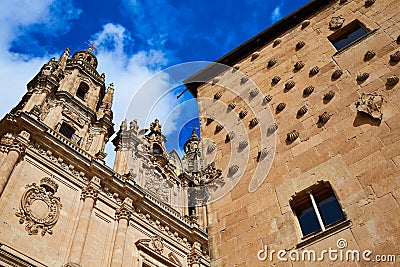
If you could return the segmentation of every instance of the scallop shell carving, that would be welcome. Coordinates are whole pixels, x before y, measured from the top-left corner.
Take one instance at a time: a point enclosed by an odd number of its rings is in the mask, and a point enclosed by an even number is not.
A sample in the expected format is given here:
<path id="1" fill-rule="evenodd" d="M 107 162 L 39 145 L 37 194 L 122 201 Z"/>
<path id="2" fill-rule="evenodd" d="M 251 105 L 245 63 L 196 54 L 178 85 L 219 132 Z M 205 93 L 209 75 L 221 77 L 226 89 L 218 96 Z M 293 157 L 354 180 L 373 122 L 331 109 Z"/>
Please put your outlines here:
<path id="1" fill-rule="evenodd" d="M 221 77 L 217 76 L 213 78 L 212 81 L 212 85 L 213 85 L 217 84 L 220 80 Z"/>
<path id="2" fill-rule="evenodd" d="M 274 57 L 272 57 L 268 62 L 268 66 L 271 67 L 275 65 L 277 63 L 277 59 Z"/>
<path id="3" fill-rule="evenodd" d="M 259 89 L 257 88 L 255 88 L 250 91 L 250 96 L 253 97 L 257 96 L 259 93 Z"/>
<path id="4" fill-rule="evenodd" d="M 398 42 L 396 43 L 400 43 L 400 35 L 398 36 L 396 41 Z"/>
<path id="5" fill-rule="evenodd" d="M 250 125 L 251 127 L 255 127 L 259 122 L 260 121 L 256 118 L 252 118 L 254 119 L 250 120 Z"/>
<path id="6" fill-rule="evenodd" d="M 295 86 L 295 82 L 293 80 L 289 80 L 291 81 L 286 82 L 285 87 L 285 89 L 291 89 Z"/>
<path id="7" fill-rule="evenodd" d="M 217 124 L 216 127 L 216 131 L 219 132 L 224 128 L 224 126 L 220 124 Z"/>
<path id="8" fill-rule="evenodd" d="M 248 111 L 245 109 L 244 109 L 239 112 L 239 116 L 242 120 L 248 113 Z"/>
<path id="9" fill-rule="evenodd" d="M 246 148 L 248 145 L 248 141 L 247 140 L 243 140 L 239 142 L 239 148 L 242 149 Z"/>
<path id="10" fill-rule="evenodd" d="M 212 123 L 215 119 L 215 116 L 213 115 L 208 115 L 207 118 L 207 124 L 208 124 Z"/>
<path id="11" fill-rule="evenodd" d="M 310 20 L 304 20 L 302 23 L 302 28 L 303 28 L 307 27 L 310 23 Z"/>
<path id="12" fill-rule="evenodd" d="M 228 105 L 228 108 L 231 110 L 235 109 L 236 105 L 237 104 L 233 101 L 234 102 L 230 102 Z"/>
<path id="13" fill-rule="evenodd" d="M 305 46 L 305 42 L 304 41 L 300 41 L 296 43 L 296 49 L 298 50 Z"/>
<path id="14" fill-rule="evenodd" d="M 362 74 L 358 74 L 357 77 L 357 81 L 366 81 L 364 80 L 368 79 L 369 75 L 369 73 L 360 73 Z"/>
<path id="15" fill-rule="evenodd" d="M 373 50 L 368 50 L 364 56 L 364 60 L 371 60 L 376 54 L 377 53 Z"/>
<path id="16" fill-rule="evenodd" d="M 265 103 L 265 104 L 270 102 L 272 99 L 273 98 L 272 95 L 266 95 L 264 98 L 263 102 Z"/>
<path id="17" fill-rule="evenodd" d="M 240 68 L 240 64 L 235 64 L 233 67 L 234 70 L 239 70 Z"/>
<path id="18" fill-rule="evenodd" d="M 320 70 L 321 69 L 317 66 L 313 66 L 315 67 L 311 68 L 309 74 L 312 75 L 312 76 L 317 74 Z"/>
<path id="19" fill-rule="evenodd" d="M 221 98 L 222 96 L 222 92 L 218 91 L 220 92 L 215 93 L 214 95 L 214 99 L 217 100 Z"/>
<path id="20" fill-rule="evenodd" d="M 210 153 L 212 153 L 216 148 L 216 143 L 213 142 L 209 144 L 207 148 L 207 152 Z"/>
<path id="21" fill-rule="evenodd" d="M 303 92 L 304 95 L 311 95 L 313 92 L 315 88 L 313 87 L 315 86 L 309 86 L 305 88 Z"/>
<path id="22" fill-rule="evenodd" d="M 394 54 L 390 55 L 390 61 L 397 62 L 399 62 L 400 60 L 400 51 L 396 51 Z"/>
<path id="23" fill-rule="evenodd" d="M 297 139 L 298 138 L 300 134 L 295 130 L 293 130 L 293 131 L 287 134 L 287 140 L 291 142 Z"/>
<path id="24" fill-rule="evenodd" d="M 338 79 L 343 73 L 343 71 L 339 69 L 337 70 L 335 70 L 332 74 L 332 78 L 334 79 Z"/>
<path id="25" fill-rule="evenodd" d="M 387 79 L 387 85 L 392 86 L 396 85 L 399 81 L 399 77 L 395 75 L 391 76 L 390 75 Z"/>
<path id="26" fill-rule="evenodd" d="M 259 57 L 260 56 L 260 52 L 257 51 L 253 53 L 251 57 L 251 60 L 253 60 Z"/>
<path id="27" fill-rule="evenodd" d="M 276 84 L 279 83 L 280 79 L 281 80 L 280 76 L 274 76 L 272 79 L 272 83 Z"/>
<path id="28" fill-rule="evenodd" d="M 308 109 L 309 108 L 305 105 L 303 106 L 298 110 L 297 115 L 301 116 L 307 113 Z"/>
<path id="29" fill-rule="evenodd" d="M 365 3 L 366 8 L 367 7 L 372 6 L 375 2 L 375 0 L 366 0 Z"/>
<path id="30" fill-rule="evenodd" d="M 226 141 L 230 141 L 233 140 L 234 136 L 235 138 L 235 133 L 232 131 L 230 131 L 226 136 Z"/>
<path id="31" fill-rule="evenodd" d="M 303 69 L 302 68 L 306 65 L 301 61 L 299 61 L 295 63 L 294 68 L 297 70 Z"/>
<path id="32" fill-rule="evenodd" d="M 331 90 L 330 91 L 324 94 L 324 100 L 330 100 L 335 96 L 335 92 Z"/>
<path id="33" fill-rule="evenodd" d="M 265 158 L 267 155 L 268 157 L 269 151 L 267 148 L 264 148 L 258 152 L 258 158 L 261 159 Z"/>
<path id="34" fill-rule="evenodd" d="M 286 104 L 285 102 L 282 102 L 278 104 L 276 109 L 278 110 L 276 111 L 282 111 L 284 108 L 285 110 Z"/>
<path id="35" fill-rule="evenodd" d="M 279 45 L 282 41 L 282 39 L 280 38 L 276 38 L 273 43 L 273 46 L 275 46 Z"/>
<path id="36" fill-rule="evenodd" d="M 241 79 L 241 83 L 246 83 L 249 79 L 249 77 L 245 76 L 244 75 Z"/>
<path id="37" fill-rule="evenodd" d="M 326 112 L 322 113 L 324 114 L 319 115 L 319 121 L 323 123 L 325 123 L 330 119 L 331 115 Z"/>
<path id="38" fill-rule="evenodd" d="M 270 134 L 275 132 L 278 128 L 278 124 L 276 123 L 272 123 L 268 128 L 267 130 L 269 134 L 270 132 Z"/>
<path id="39" fill-rule="evenodd" d="M 228 173 L 229 171 L 229 174 L 233 175 L 234 174 L 239 170 L 239 166 L 238 165 L 234 165 L 230 167 Z"/>

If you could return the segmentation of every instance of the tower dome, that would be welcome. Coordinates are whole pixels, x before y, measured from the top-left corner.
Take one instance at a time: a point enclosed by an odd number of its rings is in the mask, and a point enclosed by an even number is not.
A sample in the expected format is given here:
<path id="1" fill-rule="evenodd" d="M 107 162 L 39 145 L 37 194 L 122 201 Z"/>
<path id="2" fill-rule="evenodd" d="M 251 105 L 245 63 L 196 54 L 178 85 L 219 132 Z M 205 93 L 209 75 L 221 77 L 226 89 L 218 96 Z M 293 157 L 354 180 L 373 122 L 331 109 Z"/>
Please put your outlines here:
<path id="1" fill-rule="evenodd" d="M 72 57 L 72 59 L 78 60 L 78 59 L 82 60 L 87 63 L 88 63 L 95 69 L 97 68 L 98 64 L 97 58 L 96 57 L 92 51 L 92 49 L 91 47 L 86 50 L 80 50 L 74 53 Z"/>

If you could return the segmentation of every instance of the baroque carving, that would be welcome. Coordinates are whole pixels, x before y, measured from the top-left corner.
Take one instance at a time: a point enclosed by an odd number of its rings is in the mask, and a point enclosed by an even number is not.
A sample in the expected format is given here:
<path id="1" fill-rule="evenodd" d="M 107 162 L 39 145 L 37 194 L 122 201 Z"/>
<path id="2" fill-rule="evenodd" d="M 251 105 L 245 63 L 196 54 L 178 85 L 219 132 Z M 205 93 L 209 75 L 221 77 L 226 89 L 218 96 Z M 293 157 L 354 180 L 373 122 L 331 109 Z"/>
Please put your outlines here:
<path id="1" fill-rule="evenodd" d="M 298 138 L 300 134 L 295 130 L 293 130 L 293 131 L 287 134 L 287 140 L 291 142 L 292 142 Z"/>
<path id="2" fill-rule="evenodd" d="M 150 248 L 151 248 L 155 251 L 160 254 L 163 252 L 164 248 L 163 240 L 160 236 L 156 235 L 154 236 L 153 236 L 150 242 Z"/>
<path id="3" fill-rule="evenodd" d="M 365 113 L 373 117 L 373 118 L 381 120 L 383 114 L 382 110 L 382 106 L 384 101 L 382 96 L 381 95 L 373 94 L 368 94 L 362 93 L 359 99 L 355 104 L 357 108 L 358 111 Z"/>
<path id="4" fill-rule="evenodd" d="M 52 179 L 47 177 L 41 179 L 39 186 L 35 183 L 30 185 L 26 185 L 26 189 L 21 199 L 19 211 L 14 214 L 19 218 L 19 223 L 21 224 L 25 223 L 25 228 L 29 235 L 35 235 L 40 232 L 43 237 L 46 233 L 51 234 L 53 233 L 52 229 L 56 223 L 57 223 L 62 206 L 60 202 L 60 198 L 54 196 L 58 188 L 58 184 Z"/>
<path id="5" fill-rule="evenodd" d="M 343 17 L 339 16 L 337 17 L 332 17 L 329 23 L 329 28 L 332 29 L 336 29 L 341 28 L 345 20 Z"/>

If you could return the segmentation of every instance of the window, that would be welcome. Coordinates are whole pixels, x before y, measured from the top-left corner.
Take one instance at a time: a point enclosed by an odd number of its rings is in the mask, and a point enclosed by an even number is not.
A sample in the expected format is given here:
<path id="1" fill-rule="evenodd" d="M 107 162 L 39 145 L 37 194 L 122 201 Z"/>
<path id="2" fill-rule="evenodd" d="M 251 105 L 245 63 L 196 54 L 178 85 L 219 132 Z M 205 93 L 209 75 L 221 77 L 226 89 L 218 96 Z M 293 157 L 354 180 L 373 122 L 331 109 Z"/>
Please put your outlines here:
<path id="1" fill-rule="evenodd" d="M 337 50 L 340 50 L 358 40 L 370 32 L 366 27 L 357 20 L 355 20 L 330 36 L 328 38 Z"/>
<path id="2" fill-rule="evenodd" d="M 329 183 L 322 182 L 300 193 L 293 198 L 291 205 L 294 212 L 298 219 L 303 236 L 307 236 L 318 232 L 323 231 L 337 223 L 345 220 L 345 216 L 337 199 Z"/>
<path id="3" fill-rule="evenodd" d="M 89 87 L 86 83 L 82 82 L 81 82 L 79 86 L 77 91 L 76 96 L 83 100 L 85 100 L 86 95 L 89 89 Z"/>
<path id="4" fill-rule="evenodd" d="M 71 140 L 73 138 L 75 131 L 73 128 L 64 122 L 63 122 L 60 127 L 59 132 L 66 137 Z"/>

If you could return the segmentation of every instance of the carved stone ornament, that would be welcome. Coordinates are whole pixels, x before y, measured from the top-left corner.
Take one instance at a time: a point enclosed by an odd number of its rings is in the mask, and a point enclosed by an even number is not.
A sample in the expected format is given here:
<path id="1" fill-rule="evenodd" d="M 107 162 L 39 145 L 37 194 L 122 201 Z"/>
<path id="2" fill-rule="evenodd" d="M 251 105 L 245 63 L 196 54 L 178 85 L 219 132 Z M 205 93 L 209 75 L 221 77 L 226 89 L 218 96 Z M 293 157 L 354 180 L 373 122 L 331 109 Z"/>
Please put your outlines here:
<path id="1" fill-rule="evenodd" d="M 281 79 L 281 77 L 279 76 L 274 76 L 272 79 L 272 83 L 275 84 L 277 84 Z"/>
<path id="2" fill-rule="evenodd" d="M 257 51 L 255 52 L 251 55 L 251 60 L 254 60 L 260 56 L 260 52 Z"/>
<path id="3" fill-rule="evenodd" d="M 315 67 L 311 68 L 309 74 L 313 76 L 317 74 L 320 70 L 321 69 L 317 66 L 313 66 Z"/>
<path id="4" fill-rule="evenodd" d="M 307 113 L 308 109 L 309 108 L 305 105 L 303 106 L 298 110 L 297 115 L 300 116 L 301 116 Z"/>
<path id="5" fill-rule="evenodd" d="M 390 61 L 395 62 L 399 62 L 400 60 L 400 51 L 396 51 L 394 54 L 390 55 Z"/>
<path id="6" fill-rule="evenodd" d="M 315 88 L 313 87 L 315 86 L 309 86 L 305 88 L 303 92 L 304 95 L 308 95 L 307 96 L 312 94 Z"/>
<path id="7" fill-rule="evenodd" d="M 215 116 L 213 115 L 207 115 L 206 122 L 207 124 L 211 124 L 215 119 Z"/>
<path id="8" fill-rule="evenodd" d="M 249 79 L 249 77 L 245 76 L 244 75 L 241 79 L 241 82 L 242 84 L 247 82 Z"/>
<path id="9" fill-rule="evenodd" d="M 232 131 L 230 131 L 226 136 L 226 141 L 230 141 L 233 140 L 234 136 L 235 138 L 235 133 Z"/>
<path id="10" fill-rule="evenodd" d="M 291 142 L 292 142 L 298 138 L 300 134 L 295 130 L 293 130 L 293 131 L 287 134 L 287 140 Z"/>
<path id="11" fill-rule="evenodd" d="M 323 99 L 326 100 L 330 100 L 335 96 L 335 92 L 331 90 L 329 92 L 325 93 Z"/>
<path id="12" fill-rule="evenodd" d="M 275 65 L 277 63 L 277 59 L 274 57 L 272 57 L 268 62 L 268 66 L 271 67 Z"/>
<path id="13" fill-rule="evenodd" d="M 279 111 L 282 111 L 284 108 L 285 110 L 286 104 L 285 102 L 282 102 L 278 104 L 276 108 L 278 112 Z"/>
<path id="14" fill-rule="evenodd" d="M 211 183 L 213 181 L 221 176 L 222 172 L 221 170 L 216 168 L 215 166 L 215 162 L 213 162 L 207 166 L 202 172 L 203 180 L 205 184 Z"/>
<path id="15" fill-rule="evenodd" d="M 240 64 L 235 64 L 233 67 L 234 70 L 239 70 L 240 68 Z"/>
<path id="16" fill-rule="evenodd" d="M 220 132 L 224 127 L 223 125 L 219 124 L 217 124 L 216 127 L 216 132 Z"/>
<path id="17" fill-rule="evenodd" d="M 303 28 L 307 27 L 310 23 L 310 20 L 307 19 L 303 21 L 302 24 L 302 28 Z"/>
<path id="18" fill-rule="evenodd" d="M 25 223 L 25 228 L 29 235 L 35 235 L 40 232 L 43 237 L 46 233 L 53 234 L 52 229 L 57 222 L 59 217 L 60 211 L 62 207 L 59 197 L 55 197 L 54 195 L 58 188 L 58 184 L 52 179 L 48 177 L 40 179 L 40 185 L 36 185 L 36 182 L 26 186 L 26 189 L 21 199 L 20 208 L 15 214 L 19 219 L 19 223 L 21 224 Z"/>
<path id="19" fill-rule="evenodd" d="M 266 95 L 264 98 L 263 102 L 265 103 L 265 104 L 270 102 L 272 99 L 273 98 L 272 95 Z"/>
<path id="20" fill-rule="evenodd" d="M 330 119 L 331 115 L 329 113 L 325 112 L 323 114 L 319 115 L 319 122 L 325 123 Z"/>
<path id="21" fill-rule="evenodd" d="M 358 80 L 356 81 L 366 81 L 364 80 L 368 79 L 369 75 L 369 73 L 361 73 L 359 74 L 358 74 L 356 79 Z"/>
<path id="22" fill-rule="evenodd" d="M 248 141 L 246 140 L 241 140 L 239 143 L 239 148 L 242 149 L 246 148 L 248 145 Z"/>
<path id="23" fill-rule="evenodd" d="M 239 116 L 242 120 L 248 113 L 248 111 L 245 109 L 244 109 L 239 112 Z"/>
<path id="24" fill-rule="evenodd" d="M 221 98 L 222 96 L 222 92 L 218 91 L 220 92 L 215 93 L 214 95 L 214 99 L 217 100 Z"/>
<path id="25" fill-rule="evenodd" d="M 124 219 L 125 219 L 129 220 L 131 216 L 131 211 L 127 208 L 125 207 L 121 207 L 116 210 L 115 216 L 117 220 Z"/>
<path id="26" fill-rule="evenodd" d="M 365 61 L 370 60 L 376 55 L 376 52 L 373 50 L 368 50 L 364 56 L 364 59 Z"/>
<path id="27" fill-rule="evenodd" d="M 333 72 L 331 77 L 333 78 L 331 79 L 338 79 L 343 73 L 343 71 L 339 69 L 337 70 L 336 70 Z"/>
<path id="28" fill-rule="evenodd" d="M 275 46 L 279 45 L 282 41 L 282 39 L 280 38 L 276 38 L 273 43 L 273 46 Z"/>
<path id="29" fill-rule="evenodd" d="M 230 167 L 228 173 L 229 171 L 229 174 L 233 175 L 234 174 L 239 170 L 239 166 L 238 165 L 234 165 Z"/>
<path id="30" fill-rule="evenodd" d="M 150 248 L 151 248 L 155 251 L 161 255 L 164 249 L 164 242 L 162 238 L 160 236 L 156 235 L 154 236 L 153 236 L 150 242 Z"/>
<path id="31" fill-rule="evenodd" d="M 257 96 L 259 92 L 259 89 L 257 88 L 253 88 L 250 92 L 250 96 L 253 97 Z"/>
<path id="32" fill-rule="evenodd" d="M 368 94 L 362 93 L 359 99 L 355 104 L 357 108 L 358 111 L 363 112 L 373 117 L 373 118 L 381 120 L 383 114 L 382 110 L 382 106 L 384 101 L 382 96 L 381 95 L 373 94 Z"/>
<path id="33" fill-rule="evenodd" d="M 212 81 L 212 85 L 213 85 L 217 84 L 220 80 L 221 77 L 217 76 L 213 78 Z"/>
<path id="34" fill-rule="evenodd" d="M 266 157 L 269 153 L 269 150 L 266 148 L 261 149 L 258 153 L 258 159 L 262 159 Z"/>
<path id="35" fill-rule="evenodd" d="M 387 85 L 392 86 L 396 85 L 399 81 L 399 77 L 395 75 L 387 77 Z"/>
<path id="36" fill-rule="evenodd" d="M 305 42 L 304 41 L 300 41 L 296 43 L 296 49 L 298 50 L 305 46 Z"/>
<path id="37" fill-rule="evenodd" d="M 294 66 L 295 69 L 298 70 L 302 69 L 305 65 L 304 62 L 300 61 L 297 61 Z"/>
<path id="38" fill-rule="evenodd" d="M 235 109 L 236 105 L 237 104 L 233 101 L 228 104 L 228 108 L 231 110 Z"/>
<path id="39" fill-rule="evenodd" d="M 209 144 L 207 148 L 207 152 L 210 153 L 212 153 L 216 148 L 216 144 L 217 143 L 213 142 Z"/>
<path id="40" fill-rule="evenodd" d="M 288 89 L 292 89 L 295 85 L 295 82 L 293 80 L 289 80 L 289 81 L 285 83 L 285 89 L 290 90 Z"/>
<path id="41" fill-rule="evenodd" d="M 270 134 L 275 132 L 278 128 L 278 124 L 276 123 L 272 123 L 268 128 L 267 130 L 269 134 L 270 132 Z"/>
<path id="42" fill-rule="evenodd" d="M 343 17 L 339 16 L 337 17 L 332 17 L 329 23 L 329 28 L 332 29 L 337 29 L 341 28 L 345 20 Z"/>
<path id="43" fill-rule="evenodd" d="M 372 6 L 375 2 L 375 0 L 366 0 L 365 3 L 366 8 L 367 7 Z"/>
<path id="44" fill-rule="evenodd" d="M 255 127 L 259 122 L 260 121 L 256 118 L 252 118 L 254 119 L 250 120 L 250 127 Z"/>

